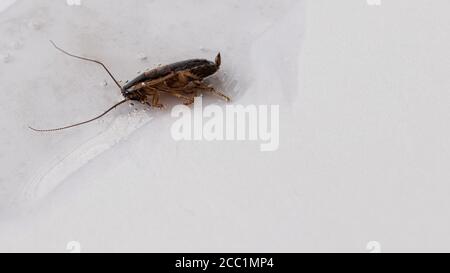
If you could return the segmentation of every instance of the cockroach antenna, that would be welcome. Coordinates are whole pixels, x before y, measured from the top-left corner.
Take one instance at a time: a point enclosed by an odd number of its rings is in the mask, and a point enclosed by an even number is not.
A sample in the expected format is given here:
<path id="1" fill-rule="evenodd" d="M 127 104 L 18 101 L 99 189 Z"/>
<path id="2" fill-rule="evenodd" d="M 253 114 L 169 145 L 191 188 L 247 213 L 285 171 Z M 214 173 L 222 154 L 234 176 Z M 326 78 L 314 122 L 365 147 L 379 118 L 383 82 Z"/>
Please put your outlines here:
<path id="1" fill-rule="evenodd" d="M 125 99 L 118 103 L 117 103 L 100 115 L 89 120 L 78 123 L 63 127 L 51 129 L 36 129 L 30 126 L 28 128 L 36 132 L 52 132 L 59 131 L 67 129 L 72 128 L 86 124 L 92 122 L 101 118 L 107 114 L 120 105 L 128 101 L 128 99 Z"/>
<path id="2" fill-rule="evenodd" d="M 51 39 L 50 41 L 55 48 L 65 54 L 74 58 L 80 59 L 82 60 L 96 63 L 102 66 L 113 80 L 118 87 L 122 90 L 122 87 L 115 78 L 109 70 L 102 62 L 95 60 L 79 56 L 69 53 L 66 51 L 57 46 Z"/>
<path id="3" fill-rule="evenodd" d="M 101 118 L 120 105 L 128 101 L 130 99 L 125 99 L 117 103 L 100 115 L 98 116 L 83 122 L 78 123 L 63 127 L 51 129 L 36 129 L 30 126 L 29 125 L 29 129 L 30 129 L 37 132 L 52 132 L 59 131 L 79 126 L 92 122 Z M 66 51 L 57 46 L 51 39 L 50 41 L 51 43 L 56 49 L 69 56 L 86 61 L 93 62 L 98 64 L 102 66 L 120 89 L 122 90 L 122 87 L 115 78 L 109 70 L 102 62 L 95 60 L 79 56 L 69 53 Z"/>

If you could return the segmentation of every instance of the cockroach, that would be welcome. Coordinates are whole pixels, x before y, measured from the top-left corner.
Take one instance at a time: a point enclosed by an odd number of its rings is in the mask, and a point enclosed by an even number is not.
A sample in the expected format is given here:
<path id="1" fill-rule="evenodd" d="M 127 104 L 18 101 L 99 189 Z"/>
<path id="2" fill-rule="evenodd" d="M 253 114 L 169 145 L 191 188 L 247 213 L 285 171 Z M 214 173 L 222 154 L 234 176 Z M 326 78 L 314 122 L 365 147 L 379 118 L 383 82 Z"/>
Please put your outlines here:
<path id="1" fill-rule="evenodd" d="M 90 123 L 103 117 L 117 107 L 129 101 L 134 101 L 156 108 L 162 108 L 165 106 L 160 103 L 160 95 L 166 94 L 182 100 L 185 105 L 190 105 L 194 103 L 194 98 L 201 93 L 206 92 L 217 95 L 227 101 L 231 101 L 229 97 L 216 90 L 213 86 L 206 84 L 203 80 L 219 71 L 221 64 L 221 57 L 220 52 L 216 57 L 214 62 L 204 59 L 192 59 L 178 62 L 159 67 L 142 73 L 132 80 L 121 86 L 107 67 L 102 62 L 72 54 L 60 48 L 52 41 L 50 41 L 56 49 L 69 56 L 82 60 L 95 63 L 103 67 L 108 74 L 119 88 L 124 99 L 111 107 L 100 115 L 88 120 L 59 128 L 49 129 L 37 129 L 30 127 L 31 130 L 39 132 L 50 132 L 59 131 Z"/>

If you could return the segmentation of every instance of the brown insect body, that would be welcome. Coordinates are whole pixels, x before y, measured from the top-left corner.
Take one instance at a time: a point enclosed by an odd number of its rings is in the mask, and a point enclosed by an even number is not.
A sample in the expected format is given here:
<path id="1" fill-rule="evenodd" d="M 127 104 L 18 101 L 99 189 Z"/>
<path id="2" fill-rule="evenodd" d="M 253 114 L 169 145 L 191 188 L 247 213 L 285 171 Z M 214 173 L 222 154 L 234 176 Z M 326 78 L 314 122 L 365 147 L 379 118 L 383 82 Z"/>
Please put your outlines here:
<path id="1" fill-rule="evenodd" d="M 208 92 L 219 96 L 227 101 L 231 101 L 227 96 L 215 90 L 215 88 L 203 82 L 204 79 L 214 74 L 219 70 L 221 63 L 221 57 L 219 52 L 214 62 L 203 59 L 193 59 L 174 63 L 156 68 L 141 74 L 134 79 L 128 82 L 122 87 L 103 63 L 95 60 L 71 54 L 58 47 L 51 41 L 54 46 L 63 53 L 72 57 L 87 61 L 96 63 L 102 66 L 120 89 L 125 99 L 114 105 L 102 114 L 89 120 L 63 127 L 52 129 L 39 129 L 29 128 L 35 131 L 44 132 L 58 131 L 86 124 L 96 120 L 104 116 L 118 106 L 130 100 L 139 102 L 157 108 L 161 108 L 164 106 L 160 102 L 160 94 L 170 95 L 183 100 L 185 105 L 189 105 L 193 103 L 195 98 L 199 93 Z"/>
<path id="2" fill-rule="evenodd" d="M 221 63 L 221 57 L 219 53 L 214 62 L 203 59 L 195 59 L 178 62 L 153 69 L 143 73 L 123 86 L 122 91 L 123 96 L 126 98 L 148 104 L 154 107 L 162 107 L 159 103 L 159 95 L 165 93 L 179 98 L 185 100 L 185 104 L 191 104 L 194 98 L 199 92 L 208 91 L 219 95 L 229 101 L 229 98 L 216 91 L 212 87 L 201 82 L 206 78 L 214 74 L 219 70 Z"/>
<path id="3" fill-rule="evenodd" d="M 204 59 L 197 59 L 182 61 L 156 68 L 149 71 L 143 73 L 123 86 L 123 91 L 126 93 L 128 89 L 139 83 L 146 81 L 150 81 L 164 77 L 171 73 L 182 72 L 190 72 L 201 78 L 205 78 L 216 73 L 220 66 L 221 59 L 219 54 L 216 58 L 216 62 L 212 62 Z"/>

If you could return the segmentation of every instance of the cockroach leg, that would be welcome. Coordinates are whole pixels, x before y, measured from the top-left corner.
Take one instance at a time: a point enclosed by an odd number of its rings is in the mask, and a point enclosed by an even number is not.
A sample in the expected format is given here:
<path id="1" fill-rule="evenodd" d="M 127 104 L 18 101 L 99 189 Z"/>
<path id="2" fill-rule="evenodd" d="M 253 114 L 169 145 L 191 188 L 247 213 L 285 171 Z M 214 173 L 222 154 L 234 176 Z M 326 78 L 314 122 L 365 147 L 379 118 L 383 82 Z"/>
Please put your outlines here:
<path id="1" fill-rule="evenodd" d="M 210 92 L 218 96 L 223 98 L 225 101 L 229 102 L 232 100 L 229 97 L 220 92 L 216 90 L 214 89 L 216 88 L 210 87 L 209 89 L 205 89 L 205 90 Z"/>
<path id="2" fill-rule="evenodd" d="M 170 95 L 180 99 L 185 100 L 184 104 L 186 105 L 190 105 L 194 103 L 194 98 L 183 95 L 179 93 L 178 94 L 178 89 L 173 90 L 169 89 L 161 89 L 161 92 L 163 92 Z"/>
<path id="3" fill-rule="evenodd" d="M 159 99 L 160 101 L 160 96 L 158 92 L 155 92 L 152 97 L 152 99 L 151 106 L 157 108 L 161 109 L 165 107 L 164 106 L 163 104 L 160 104 Z"/>
<path id="4" fill-rule="evenodd" d="M 197 85 L 197 88 L 205 91 L 210 92 L 213 94 L 218 96 L 222 98 L 226 101 L 228 102 L 232 100 L 229 97 L 218 91 L 213 87 L 206 84 L 200 81 L 194 81 L 193 83 Z"/>
<path id="5" fill-rule="evenodd" d="M 178 93 L 168 93 L 171 95 L 178 98 L 185 100 L 184 105 L 192 105 L 194 102 L 194 98 L 190 97 L 184 96 Z"/>

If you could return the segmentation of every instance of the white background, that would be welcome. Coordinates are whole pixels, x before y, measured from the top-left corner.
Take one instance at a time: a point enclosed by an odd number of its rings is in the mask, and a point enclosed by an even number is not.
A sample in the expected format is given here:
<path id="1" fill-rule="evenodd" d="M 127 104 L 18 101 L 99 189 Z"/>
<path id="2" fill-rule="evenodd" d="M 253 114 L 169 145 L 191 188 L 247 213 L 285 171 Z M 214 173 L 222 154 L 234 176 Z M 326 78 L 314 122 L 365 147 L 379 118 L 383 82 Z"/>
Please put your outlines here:
<path id="1" fill-rule="evenodd" d="M 365 0 L 263 1 L 140 1 L 82 0 L 82 7 L 68 7 L 64 1 L 19 1 L 0 14 L 0 53 L 7 62 L 0 62 L 1 181 L 0 251 L 48 251 L 65 252 L 68 241 L 79 241 L 84 252 L 109 251 L 148 251 L 153 252 L 208 251 L 299 252 L 308 251 L 367 252 L 367 242 L 378 241 L 382 251 L 449 251 L 449 144 L 450 23 L 447 15 L 450 3 L 444 0 L 382 0 L 380 6 L 370 6 Z M 120 99 L 119 92 L 99 68 L 62 56 L 48 45 L 48 39 L 57 40 L 61 46 L 73 52 L 106 60 L 120 79 L 132 78 L 137 70 L 192 57 L 212 58 L 220 50 L 223 54 L 224 69 L 216 78 L 237 104 L 280 104 L 280 150 L 262 154 L 256 142 L 174 142 L 170 135 L 170 111 L 156 113 L 152 110 L 123 107 L 100 123 L 58 134 L 41 135 L 28 131 L 27 124 L 53 127 L 92 116 Z M 150 58 L 143 62 L 135 57 L 144 52 Z M 108 79 L 106 89 L 99 84 Z"/>

